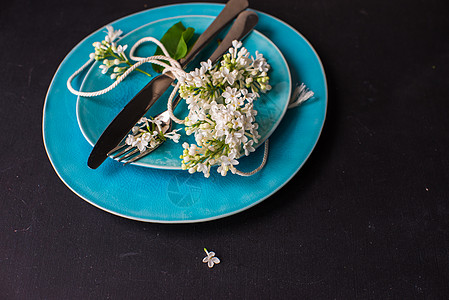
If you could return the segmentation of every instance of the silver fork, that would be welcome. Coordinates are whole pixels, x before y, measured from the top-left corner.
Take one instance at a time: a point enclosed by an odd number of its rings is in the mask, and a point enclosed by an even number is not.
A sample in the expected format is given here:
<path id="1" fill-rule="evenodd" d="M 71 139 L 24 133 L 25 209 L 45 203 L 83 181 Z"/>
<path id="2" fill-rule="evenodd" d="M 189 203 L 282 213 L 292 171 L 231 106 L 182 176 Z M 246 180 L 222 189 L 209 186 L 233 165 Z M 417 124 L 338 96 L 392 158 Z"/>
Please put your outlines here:
<path id="1" fill-rule="evenodd" d="M 258 17 L 256 13 L 251 11 L 244 11 L 238 16 L 223 40 L 217 48 L 209 58 L 215 64 L 221 56 L 231 47 L 234 40 L 241 40 L 254 28 L 258 21 Z M 142 152 L 136 148 L 125 143 L 126 137 L 117 146 L 108 153 L 110 157 L 119 161 L 125 161 L 125 165 L 129 163 L 134 162 L 143 157 L 151 153 L 164 143 L 164 141 L 160 141 L 155 147 L 148 148 Z M 161 121 L 161 132 L 165 133 L 171 130 L 172 126 L 172 122 L 168 110 L 167 110 L 154 117 Z M 182 98 L 178 95 L 173 102 L 172 106 L 174 110 Z"/>

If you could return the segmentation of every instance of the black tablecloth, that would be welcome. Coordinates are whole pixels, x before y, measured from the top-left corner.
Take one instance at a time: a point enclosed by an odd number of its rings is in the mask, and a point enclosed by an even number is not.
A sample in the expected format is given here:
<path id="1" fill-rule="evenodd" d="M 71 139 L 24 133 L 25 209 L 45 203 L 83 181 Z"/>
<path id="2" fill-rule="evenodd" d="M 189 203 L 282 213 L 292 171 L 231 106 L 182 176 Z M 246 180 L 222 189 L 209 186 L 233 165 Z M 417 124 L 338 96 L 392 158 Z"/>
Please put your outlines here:
<path id="1" fill-rule="evenodd" d="M 94 207 L 77 196 L 58 178 L 47 157 L 42 140 L 42 111 L 47 89 L 58 66 L 68 52 L 83 38 L 109 22 L 139 11 L 176 2 L 156 0 L 116 1 L 83 0 L 73 1 L 34 1 L 16 0 L 2 3 L 0 9 L 0 92 L 1 97 L 0 174 L 1 190 L 0 213 L 0 299 L 153 299 L 157 298 L 258 299 L 447 299 L 449 295 L 449 154 L 449 75 L 449 3 L 443 0 L 381 1 L 298 1 L 276 0 L 252 1 L 251 7 L 278 17 L 299 30 L 313 45 L 322 59 L 329 86 L 328 114 L 322 135 L 312 155 L 296 176 L 278 192 L 260 204 L 242 213 L 212 222 L 186 225 L 168 225 L 137 222 L 112 215 Z M 222 262 L 211 270 L 201 262 L 204 255 L 203 247 L 214 250 Z"/>

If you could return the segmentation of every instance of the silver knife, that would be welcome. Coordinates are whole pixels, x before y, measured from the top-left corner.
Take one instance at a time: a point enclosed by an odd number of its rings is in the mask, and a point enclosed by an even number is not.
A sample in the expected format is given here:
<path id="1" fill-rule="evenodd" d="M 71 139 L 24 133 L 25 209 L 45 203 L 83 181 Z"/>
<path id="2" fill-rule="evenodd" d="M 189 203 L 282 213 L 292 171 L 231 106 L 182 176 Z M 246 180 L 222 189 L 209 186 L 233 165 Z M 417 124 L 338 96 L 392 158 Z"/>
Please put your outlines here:
<path id="1" fill-rule="evenodd" d="M 122 110 L 107 127 L 96 143 L 88 159 L 88 166 L 93 169 L 98 168 L 105 160 L 109 151 L 119 144 L 137 122 L 169 87 L 174 80 L 170 77 L 163 74 L 152 79 Z M 212 23 L 200 36 L 186 57 L 179 62 L 184 69 L 206 45 L 228 24 L 241 12 L 247 8 L 249 4 L 247 0 L 230 0 Z"/>

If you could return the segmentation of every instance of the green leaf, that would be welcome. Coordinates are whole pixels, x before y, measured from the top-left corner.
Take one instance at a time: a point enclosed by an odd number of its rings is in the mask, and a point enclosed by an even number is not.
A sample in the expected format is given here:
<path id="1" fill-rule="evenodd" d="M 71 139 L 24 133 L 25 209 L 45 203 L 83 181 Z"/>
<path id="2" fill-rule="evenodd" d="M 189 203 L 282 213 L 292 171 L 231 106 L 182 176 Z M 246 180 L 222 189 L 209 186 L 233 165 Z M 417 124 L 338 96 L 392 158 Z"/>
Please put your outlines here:
<path id="1" fill-rule="evenodd" d="M 178 60 L 185 57 L 189 51 L 190 49 L 187 44 L 193 36 L 195 30 L 191 27 L 189 27 L 182 33 L 182 37 L 178 45 L 178 47 L 177 51 L 175 55 L 177 58 L 174 59 Z"/>
<path id="2" fill-rule="evenodd" d="M 187 43 L 192 39 L 194 32 L 194 28 L 190 27 L 186 29 L 182 22 L 178 22 L 168 29 L 168 30 L 160 40 L 167 50 L 171 57 L 177 60 L 181 59 L 187 55 L 189 49 Z M 157 65 L 153 64 L 153 69 L 158 72 L 162 72 L 163 68 Z M 164 55 L 163 51 L 158 47 L 154 55 Z"/>

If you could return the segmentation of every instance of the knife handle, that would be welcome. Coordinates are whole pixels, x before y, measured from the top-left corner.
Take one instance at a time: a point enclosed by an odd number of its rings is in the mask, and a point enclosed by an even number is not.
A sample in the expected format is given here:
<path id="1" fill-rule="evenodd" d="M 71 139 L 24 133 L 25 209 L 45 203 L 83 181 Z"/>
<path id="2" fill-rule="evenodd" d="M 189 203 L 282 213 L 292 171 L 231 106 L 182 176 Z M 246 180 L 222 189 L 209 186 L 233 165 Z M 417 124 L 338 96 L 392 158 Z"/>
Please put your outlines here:
<path id="1" fill-rule="evenodd" d="M 258 22 L 258 17 L 256 13 L 252 11 L 245 11 L 240 13 L 230 29 L 223 40 L 210 57 L 209 59 L 214 63 L 221 58 L 224 53 L 231 47 L 234 40 L 241 40 L 255 27 Z"/>
<path id="2" fill-rule="evenodd" d="M 190 51 L 185 58 L 181 59 L 180 62 L 181 66 L 184 67 L 191 61 L 192 61 L 204 46 L 208 43 L 228 24 L 241 12 L 246 9 L 249 5 L 248 0 L 229 0 L 223 9 L 220 13 L 211 24 L 201 35 L 195 43 Z"/>

